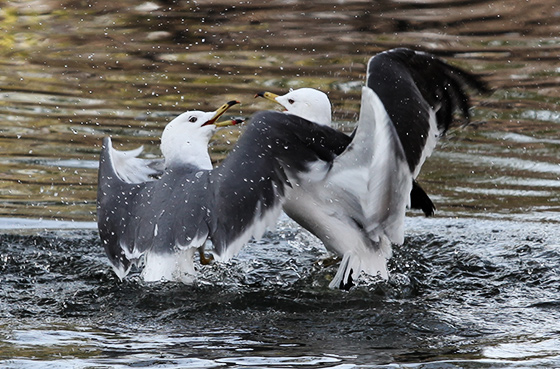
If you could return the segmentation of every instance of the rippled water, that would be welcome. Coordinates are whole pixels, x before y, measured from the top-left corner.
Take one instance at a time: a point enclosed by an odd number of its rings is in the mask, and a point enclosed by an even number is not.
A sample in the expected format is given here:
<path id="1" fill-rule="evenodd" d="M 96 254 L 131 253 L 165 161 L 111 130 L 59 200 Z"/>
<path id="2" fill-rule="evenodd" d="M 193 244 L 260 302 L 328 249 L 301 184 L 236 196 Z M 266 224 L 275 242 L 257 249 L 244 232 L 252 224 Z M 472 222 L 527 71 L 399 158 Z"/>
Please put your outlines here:
<path id="1" fill-rule="evenodd" d="M 6 367 L 200 367 L 459 368 L 560 367 L 559 313 L 560 213 L 559 103 L 560 97 L 560 8 L 554 0 L 510 1 L 331 1 L 224 1 L 90 2 L 25 0 L 4 2 L 0 7 L 0 216 L 0 365 Z M 273 108 L 263 100 L 253 100 L 254 93 L 266 89 L 280 92 L 292 87 L 309 86 L 328 91 L 340 129 L 350 130 L 357 117 L 360 89 L 368 56 L 398 45 L 428 50 L 459 66 L 483 75 L 495 91 L 487 96 L 473 96 L 474 125 L 452 129 L 423 168 L 420 181 L 437 205 L 436 218 L 426 219 L 413 212 L 407 220 L 405 244 L 395 250 L 389 283 L 366 279 L 351 292 L 330 291 L 326 286 L 335 269 L 319 267 L 315 262 L 327 254 L 318 242 L 286 218 L 262 241 L 251 244 L 231 264 L 200 267 L 196 285 L 144 284 L 135 276 L 121 283 L 111 272 L 97 236 L 94 223 L 97 159 L 102 137 L 109 135 L 126 149 L 144 145 L 146 155 L 159 155 L 158 138 L 165 124 L 181 111 L 196 108 L 209 111 L 234 98 L 243 104 L 231 114 L 248 117 L 257 110 Z M 243 128 L 217 133 L 211 150 L 218 162 Z"/>
<path id="2" fill-rule="evenodd" d="M 558 294 L 559 279 L 560 239 L 556 225 L 528 222 L 464 219 L 427 219 L 415 217 L 407 221 L 408 238 L 391 261 L 392 278 L 386 283 L 370 280 L 363 281 L 350 293 L 328 290 L 328 279 L 336 269 L 319 267 L 314 261 L 326 256 L 322 247 L 306 233 L 298 231 L 294 224 L 284 218 L 278 232 L 270 233 L 260 242 L 251 244 L 230 264 L 199 267 L 200 277 L 195 285 L 146 284 L 134 277 L 122 283 L 109 270 L 95 231 L 44 232 L 39 235 L 3 235 L 0 267 L 2 271 L 0 349 L 4 364 L 18 366 L 54 364 L 64 367 L 126 366 L 132 362 L 141 367 L 215 367 L 226 363 L 238 367 L 275 367 L 312 366 L 349 368 L 354 366 L 375 367 L 459 368 L 466 367 L 554 367 L 560 364 L 560 317 Z"/>

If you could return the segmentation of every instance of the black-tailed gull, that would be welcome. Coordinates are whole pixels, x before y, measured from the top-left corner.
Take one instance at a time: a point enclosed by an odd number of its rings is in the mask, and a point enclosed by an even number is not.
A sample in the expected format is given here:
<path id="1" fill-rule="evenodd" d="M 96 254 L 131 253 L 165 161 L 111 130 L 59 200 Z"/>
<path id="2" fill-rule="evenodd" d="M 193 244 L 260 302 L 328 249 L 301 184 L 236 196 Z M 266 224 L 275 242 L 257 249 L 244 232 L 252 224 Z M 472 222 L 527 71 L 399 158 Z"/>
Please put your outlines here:
<path id="1" fill-rule="evenodd" d="M 427 157 L 432 153 L 438 138 L 448 130 L 456 110 L 469 120 L 469 100 L 464 88 L 470 87 L 480 91 L 487 91 L 485 84 L 477 77 L 427 53 L 401 48 L 382 52 L 368 61 L 366 86 L 362 88 L 361 110 L 356 130 L 348 140 L 335 133 L 341 143 L 346 140 L 341 152 L 332 151 L 335 155 L 333 160 L 310 162 L 306 168 L 289 179 L 293 187 L 283 205 L 284 211 L 293 219 L 320 239 L 329 250 L 342 257 L 342 262 L 330 286 L 348 289 L 361 272 L 388 278 L 386 263 L 392 253 L 391 243 L 402 244 L 404 240 L 404 220 L 406 207 L 410 206 L 413 183 Z M 280 103 L 287 110 L 282 119 L 288 121 L 303 117 L 316 123 L 317 127 L 329 127 L 331 105 L 326 95 L 314 89 L 298 89 L 281 96 L 266 92 L 257 94 Z"/>

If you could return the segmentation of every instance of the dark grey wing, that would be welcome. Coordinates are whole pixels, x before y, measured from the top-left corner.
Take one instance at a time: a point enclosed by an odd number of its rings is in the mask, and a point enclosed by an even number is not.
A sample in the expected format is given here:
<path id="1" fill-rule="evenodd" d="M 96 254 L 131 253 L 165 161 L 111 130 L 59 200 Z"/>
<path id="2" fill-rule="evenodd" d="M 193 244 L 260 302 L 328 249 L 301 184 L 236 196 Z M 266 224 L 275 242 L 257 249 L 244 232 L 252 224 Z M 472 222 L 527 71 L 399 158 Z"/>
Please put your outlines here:
<path id="1" fill-rule="evenodd" d="M 350 141 L 347 135 L 328 127 L 324 127 L 292 115 L 273 111 L 257 112 L 233 149 L 219 168 L 215 169 L 210 176 L 210 182 L 214 188 L 216 210 L 220 216 L 213 217 L 213 221 L 211 239 L 218 257 L 226 260 L 237 253 L 243 245 L 252 237 L 260 237 L 267 227 L 274 225 L 281 211 L 284 197 L 291 185 L 290 178 L 297 178 L 301 173 L 305 173 L 313 163 L 319 163 L 328 169 L 336 155 L 344 151 Z"/>
<path id="2" fill-rule="evenodd" d="M 209 182 L 210 171 L 197 168 L 193 166 L 182 166 L 166 170 L 158 180 L 148 183 L 137 197 L 134 208 L 135 215 L 139 217 L 135 238 L 137 246 L 140 250 L 148 250 L 152 253 L 159 254 L 171 254 L 180 249 L 198 248 L 204 244 L 210 233 L 209 227 L 211 216 L 220 216 L 212 213 L 214 206 L 212 193 L 213 189 Z"/>
<path id="3" fill-rule="evenodd" d="M 378 95 L 394 125 L 401 141 L 411 172 L 415 173 L 424 160 L 431 152 L 435 143 L 432 134 L 443 134 L 449 127 L 453 120 L 453 114 L 457 109 L 468 121 L 470 104 L 465 88 L 470 87 L 481 92 L 489 91 L 484 82 L 478 77 L 446 63 L 434 56 L 426 53 L 403 48 L 398 48 L 381 53 L 371 58 L 368 64 L 367 85 Z"/>
<path id="4" fill-rule="evenodd" d="M 132 265 L 138 262 L 142 256 L 169 257 L 182 247 L 186 249 L 203 245 L 209 234 L 210 215 L 207 209 L 212 209 L 212 197 L 208 187 L 208 171 L 186 166 L 163 172 L 160 179 L 137 183 L 129 183 L 119 177 L 114 165 L 114 151 L 109 138 L 105 138 L 101 152 L 98 179 L 97 216 L 99 233 L 109 260 L 118 276 L 122 279 L 127 275 Z M 146 280 L 158 280 L 167 273 L 174 270 L 174 265 L 157 265 L 157 261 L 148 265 L 153 275 L 145 277 Z"/>
<path id="5" fill-rule="evenodd" d="M 156 179 L 162 176 L 165 170 L 165 163 L 164 159 L 143 159 L 147 161 L 145 161 L 145 165 L 153 171 L 150 175 L 151 178 L 152 176 L 155 180 Z"/>
<path id="6" fill-rule="evenodd" d="M 135 250 L 135 240 L 134 236 L 136 227 L 134 216 L 134 207 L 135 199 L 143 190 L 145 183 L 135 184 L 128 183 L 119 178 L 115 169 L 112 153 L 114 151 L 110 138 L 104 138 L 99 162 L 97 203 L 97 218 L 99 234 L 110 262 L 118 276 L 122 278 L 129 272 L 130 268 L 140 255 Z"/>

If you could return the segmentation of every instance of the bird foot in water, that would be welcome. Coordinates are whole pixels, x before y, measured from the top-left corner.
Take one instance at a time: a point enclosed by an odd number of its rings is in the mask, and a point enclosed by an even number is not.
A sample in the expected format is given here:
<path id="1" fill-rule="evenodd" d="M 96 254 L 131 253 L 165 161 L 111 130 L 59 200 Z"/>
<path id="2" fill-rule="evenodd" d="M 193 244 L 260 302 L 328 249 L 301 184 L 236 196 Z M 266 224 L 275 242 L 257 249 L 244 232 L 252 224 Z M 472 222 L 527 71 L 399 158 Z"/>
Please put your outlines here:
<path id="1" fill-rule="evenodd" d="M 340 257 L 336 256 L 332 256 L 317 261 L 316 264 L 316 265 L 324 267 L 329 267 L 338 263 L 342 260 Z"/>
<path id="2" fill-rule="evenodd" d="M 355 284 L 352 277 L 353 270 L 351 269 L 349 274 L 348 279 L 346 283 L 343 282 L 345 281 L 341 281 L 339 287 L 340 290 L 349 291 Z"/>
<path id="3" fill-rule="evenodd" d="M 203 250 L 199 250 L 199 259 L 201 264 L 204 265 L 208 265 L 214 261 L 214 257 L 211 255 L 210 254 L 207 258 Z"/>

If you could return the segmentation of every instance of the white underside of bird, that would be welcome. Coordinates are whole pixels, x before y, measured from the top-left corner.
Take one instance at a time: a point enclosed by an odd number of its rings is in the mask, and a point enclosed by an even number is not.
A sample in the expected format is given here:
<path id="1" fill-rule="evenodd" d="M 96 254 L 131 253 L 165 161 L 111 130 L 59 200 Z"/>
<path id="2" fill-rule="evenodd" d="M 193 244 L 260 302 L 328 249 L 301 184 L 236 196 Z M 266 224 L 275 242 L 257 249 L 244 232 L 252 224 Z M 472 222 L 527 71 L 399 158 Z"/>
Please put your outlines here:
<path id="1" fill-rule="evenodd" d="M 401 244 L 404 239 L 404 218 L 412 184 L 412 175 L 407 166 L 402 148 L 390 119 L 377 95 L 370 88 L 364 87 L 362 91 L 361 111 L 357 131 L 353 140 L 344 153 L 337 157 L 329 169 L 317 164 L 307 173 L 299 178 L 293 179 L 292 183 L 297 183 L 288 194 L 284 207 L 285 213 L 321 239 L 327 249 L 342 257 L 342 261 L 337 273 L 331 282 L 329 287 L 338 287 L 342 281 L 348 281 L 349 276 L 356 281 L 361 271 L 387 279 L 388 273 L 386 264 L 392 253 L 391 243 Z"/>

